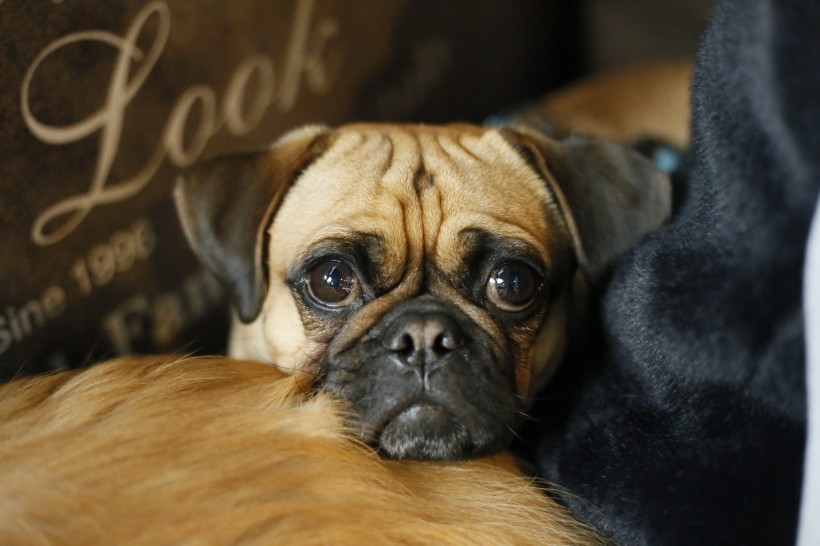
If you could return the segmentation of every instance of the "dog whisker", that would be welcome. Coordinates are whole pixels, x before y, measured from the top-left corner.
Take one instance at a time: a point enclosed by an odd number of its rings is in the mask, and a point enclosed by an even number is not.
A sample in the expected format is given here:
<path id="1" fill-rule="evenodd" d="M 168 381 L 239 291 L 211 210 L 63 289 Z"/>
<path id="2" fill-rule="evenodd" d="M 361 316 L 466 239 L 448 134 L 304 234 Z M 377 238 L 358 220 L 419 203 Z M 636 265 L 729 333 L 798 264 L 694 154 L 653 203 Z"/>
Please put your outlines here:
<path id="1" fill-rule="evenodd" d="M 527 421 L 535 422 L 539 422 L 539 419 L 525 412 L 521 411 L 517 411 L 517 414 L 521 415 Z"/>
<path id="2" fill-rule="evenodd" d="M 543 402 L 556 399 L 559 397 L 559 393 L 543 393 L 537 396 L 525 396 L 516 394 L 515 397 L 529 406 L 539 402 Z"/>
<path id="3" fill-rule="evenodd" d="M 521 437 L 517 432 L 517 431 L 507 424 L 506 427 L 509 430 L 513 437 L 520 441 L 524 441 Z"/>

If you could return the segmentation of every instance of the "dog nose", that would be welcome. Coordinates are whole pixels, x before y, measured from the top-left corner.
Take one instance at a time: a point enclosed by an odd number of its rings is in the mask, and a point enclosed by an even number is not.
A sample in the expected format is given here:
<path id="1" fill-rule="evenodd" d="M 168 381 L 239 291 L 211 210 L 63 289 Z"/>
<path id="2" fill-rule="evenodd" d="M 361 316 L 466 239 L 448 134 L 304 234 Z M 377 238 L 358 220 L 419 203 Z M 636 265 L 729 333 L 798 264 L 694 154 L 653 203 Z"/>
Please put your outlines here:
<path id="1" fill-rule="evenodd" d="M 464 343 L 463 333 L 455 321 L 446 315 L 438 313 L 414 313 L 398 318 L 389 330 L 385 340 L 386 348 L 396 354 L 402 364 L 417 367 L 430 366 L 442 360 L 452 351 L 461 347 Z"/>

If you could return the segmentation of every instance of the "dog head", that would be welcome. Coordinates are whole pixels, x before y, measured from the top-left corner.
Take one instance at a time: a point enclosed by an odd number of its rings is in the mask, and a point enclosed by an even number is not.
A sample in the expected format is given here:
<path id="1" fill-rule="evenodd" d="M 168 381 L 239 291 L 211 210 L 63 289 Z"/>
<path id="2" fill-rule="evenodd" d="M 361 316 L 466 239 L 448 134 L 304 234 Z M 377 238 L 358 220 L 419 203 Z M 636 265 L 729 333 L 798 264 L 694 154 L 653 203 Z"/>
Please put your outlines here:
<path id="1" fill-rule="evenodd" d="M 360 437 L 395 458 L 455 458 L 495 451 L 506 445 L 529 396 L 548 379 L 562 357 L 581 277 L 596 282 L 616 258 L 668 216 L 669 181 L 641 157 L 617 146 L 584 140 L 557 142 L 525 129 L 488 129 L 470 125 L 406 126 L 360 124 L 340 128 L 306 127 L 289 133 L 265 151 L 216 159 L 197 167 L 178 182 L 175 195 L 182 223 L 193 249 L 226 285 L 239 315 L 230 342 L 232 355 L 266 360 L 285 368 L 314 372 L 321 388 L 349 402 L 352 422 Z"/>

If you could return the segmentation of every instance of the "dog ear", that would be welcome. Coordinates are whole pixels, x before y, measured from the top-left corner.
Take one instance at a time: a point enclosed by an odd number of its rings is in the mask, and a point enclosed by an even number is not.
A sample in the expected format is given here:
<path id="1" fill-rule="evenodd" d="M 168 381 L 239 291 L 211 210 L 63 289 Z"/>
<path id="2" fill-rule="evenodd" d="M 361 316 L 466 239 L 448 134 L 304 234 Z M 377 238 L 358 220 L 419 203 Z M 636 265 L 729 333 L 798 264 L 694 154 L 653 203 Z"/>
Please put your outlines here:
<path id="1" fill-rule="evenodd" d="M 309 126 L 287 133 L 270 148 L 262 151 L 219 157 L 197 165 L 177 180 L 174 192 L 174 199 L 183 230 L 194 252 L 225 286 L 232 297 L 240 318 L 244 322 L 251 322 L 259 314 L 267 289 L 266 254 L 267 250 L 266 232 L 286 192 L 308 165 L 327 148 L 329 130 L 321 126 Z"/>
<path id="2" fill-rule="evenodd" d="M 574 137 L 561 141 L 552 140 L 533 130 L 517 127 L 513 129 L 501 129 L 502 134 L 525 158 L 545 180 L 553 195 L 570 234 L 579 263 L 593 282 L 601 278 L 618 257 L 635 245 L 644 235 L 660 226 L 668 219 L 671 209 L 671 183 L 669 177 L 638 153 L 618 145 L 602 141 Z"/>

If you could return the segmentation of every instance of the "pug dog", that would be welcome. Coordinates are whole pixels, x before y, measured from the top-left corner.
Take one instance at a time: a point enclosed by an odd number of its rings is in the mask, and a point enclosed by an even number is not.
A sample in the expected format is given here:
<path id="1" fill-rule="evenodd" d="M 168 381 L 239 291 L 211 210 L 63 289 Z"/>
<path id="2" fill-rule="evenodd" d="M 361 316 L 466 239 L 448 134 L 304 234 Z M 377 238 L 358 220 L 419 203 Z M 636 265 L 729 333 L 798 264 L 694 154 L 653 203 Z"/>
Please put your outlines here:
<path id="1" fill-rule="evenodd" d="M 456 459 L 489 454 L 507 446 L 531 397 L 553 374 L 586 307 L 586 291 L 601 282 L 616 259 L 667 219 L 670 209 L 670 179 L 637 153 L 610 143 L 579 138 L 557 141 L 526 127 L 490 128 L 466 124 L 432 125 L 351 124 L 335 129 L 313 125 L 291 131 L 266 150 L 217 158 L 197 166 L 179 179 L 174 193 L 181 223 L 193 250 L 227 288 L 237 312 L 229 349 L 231 356 L 265 361 L 314 378 L 315 387 L 348 403 L 350 423 L 360 439 L 396 459 Z"/>

